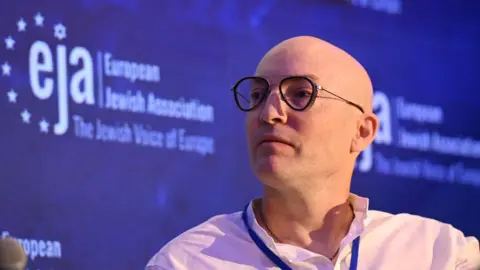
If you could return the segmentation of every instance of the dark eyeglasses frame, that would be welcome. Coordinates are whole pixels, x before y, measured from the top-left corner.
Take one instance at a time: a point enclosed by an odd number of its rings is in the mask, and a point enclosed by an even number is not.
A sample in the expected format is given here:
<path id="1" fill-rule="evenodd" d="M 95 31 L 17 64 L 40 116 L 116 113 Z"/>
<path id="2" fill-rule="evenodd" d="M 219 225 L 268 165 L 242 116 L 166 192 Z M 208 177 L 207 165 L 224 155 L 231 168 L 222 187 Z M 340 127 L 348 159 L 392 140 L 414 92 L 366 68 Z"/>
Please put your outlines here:
<path id="1" fill-rule="evenodd" d="M 230 90 L 233 91 L 235 100 L 237 105 L 239 109 L 245 112 L 253 110 L 259 106 L 269 95 L 271 91 L 271 85 L 267 78 L 256 76 L 248 76 L 242 78 L 238 81 L 235 84 Z M 246 109 L 242 108 L 238 99 L 239 94 L 237 91 L 238 86 L 247 79 L 260 79 L 266 81 L 268 86 L 268 90 L 261 98 L 259 102 L 250 109 Z M 311 107 L 314 103 L 317 97 L 321 97 L 318 94 L 319 91 L 324 91 L 330 94 L 361 111 L 364 114 L 364 109 L 359 105 L 336 94 L 320 86 L 307 76 L 289 76 L 282 79 L 278 86 L 282 85 L 284 81 L 297 78 L 306 79 L 312 86 L 313 91 L 312 95 L 310 99 L 304 108 L 299 109 L 291 106 L 284 96 L 280 88 L 281 99 L 293 110 L 298 111 L 304 111 Z"/>

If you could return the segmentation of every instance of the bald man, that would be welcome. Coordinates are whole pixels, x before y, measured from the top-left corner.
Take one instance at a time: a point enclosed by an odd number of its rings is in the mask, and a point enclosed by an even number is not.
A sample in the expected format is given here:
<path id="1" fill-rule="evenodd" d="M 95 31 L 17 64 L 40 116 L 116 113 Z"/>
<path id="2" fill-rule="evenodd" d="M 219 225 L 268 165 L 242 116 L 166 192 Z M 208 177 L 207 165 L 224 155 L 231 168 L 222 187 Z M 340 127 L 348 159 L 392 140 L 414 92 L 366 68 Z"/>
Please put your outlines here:
<path id="1" fill-rule="evenodd" d="M 236 213 L 216 216 L 182 234 L 163 247 L 149 262 L 146 269 L 152 270 L 161 269 L 343 269 L 473 269 L 480 264 L 480 253 L 478 240 L 472 237 L 465 237 L 462 232 L 449 225 L 434 220 L 406 214 L 395 215 L 368 209 L 368 199 L 350 193 L 350 185 L 356 157 L 374 141 L 379 123 L 372 111 L 372 84 L 366 71 L 353 57 L 331 44 L 313 37 L 296 37 L 282 42 L 270 50 L 260 62 L 254 76 L 241 78 L 232 89 L 239 109 L 246 112 L 246 127 L 251 166 L 254 173 L 264 186 L 262 198 L 252 199 L 243 210 Z"/>

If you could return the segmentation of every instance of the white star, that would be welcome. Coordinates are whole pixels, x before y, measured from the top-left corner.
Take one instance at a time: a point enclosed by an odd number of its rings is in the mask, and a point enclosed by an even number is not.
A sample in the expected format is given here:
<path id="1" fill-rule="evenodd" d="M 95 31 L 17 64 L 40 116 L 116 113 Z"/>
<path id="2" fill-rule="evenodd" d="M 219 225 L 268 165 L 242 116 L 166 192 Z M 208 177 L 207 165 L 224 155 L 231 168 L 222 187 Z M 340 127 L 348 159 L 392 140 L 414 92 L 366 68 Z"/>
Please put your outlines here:
<path id="1" fill-rule="evenodd" d="M 8 37 L 4 39 L 6 46 L 7 49 L 12 50 L 14 49 L 15 41 L 11 36 L 8 36 Z"/>
<path id="2" fill-rule="evenodd" d="M 59 40 L 65 39 L 67 35 L 66 32 L 66 28 L 63 24 L 59 23 L 54 26 L 54 36 Z"/>
<path id="3" fill-rule="evenodd" d="M 49 123 L 44 119 L 43 119 L 39 122 L 40 132 L 47 133 L 48 133 Z"/>
<path id="4" fill-rule="evenodd" d="M 11 88 L 9 92 L 7 92 L 7 95 L 10 103 L 16 103 L 17 97 L 18 94 L 12 89 Z"/>
<path id="5" fill-rule="evenodd" d="M 39 13 L 37 13 L 34 17 L 36 27 L 37 26 L 43 27 L 43 25 L 44 17 Z"/>
<path id="6" fill-rule="evenodd" d="M 31 115 L 28 111 L 29 110 L 24 109 L 21 114 L 22 120 L 25 123 L 30 123 L 30 119 Z"/>
<path id="7" fill-rule="evenodd" d="M 24 32 L 26 29 L 27 24 L 23 18 L 19 18 L 21 19 L 17 22 L 17 26 L 18 32 Z"/>
<path id="8" fill-rule="evenodd" d="M 2 65 L 1 69 L 2 67 L 2 75 L 7 76 L 9 76 L 11 71 L 11 67 L 8 62 L 6 62 Z"/>

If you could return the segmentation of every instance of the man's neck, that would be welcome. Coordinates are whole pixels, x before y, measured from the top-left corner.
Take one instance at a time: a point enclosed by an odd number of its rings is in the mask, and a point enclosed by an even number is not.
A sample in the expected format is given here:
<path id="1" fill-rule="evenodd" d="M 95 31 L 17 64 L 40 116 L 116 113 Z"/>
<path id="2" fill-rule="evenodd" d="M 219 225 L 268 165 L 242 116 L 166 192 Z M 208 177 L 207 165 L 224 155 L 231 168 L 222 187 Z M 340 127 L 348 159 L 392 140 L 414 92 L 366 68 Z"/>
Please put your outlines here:
<path id="1" fill-rule="evenodd" d="M 314 192 L 280 192 L 266 186 L 262 200 L 257 202 L 255 206 L 255 211 L 257 219 L 262 227 L 266 229 L 276 241 L 301 247 L 326 256 L 331 259 L 336 256 L 342 239 L 347 234 L 354 217 L 354 213 L 348 200 L 349 195 L 348 191 L 335 192 L 331 190 L 325 190 Z"/>

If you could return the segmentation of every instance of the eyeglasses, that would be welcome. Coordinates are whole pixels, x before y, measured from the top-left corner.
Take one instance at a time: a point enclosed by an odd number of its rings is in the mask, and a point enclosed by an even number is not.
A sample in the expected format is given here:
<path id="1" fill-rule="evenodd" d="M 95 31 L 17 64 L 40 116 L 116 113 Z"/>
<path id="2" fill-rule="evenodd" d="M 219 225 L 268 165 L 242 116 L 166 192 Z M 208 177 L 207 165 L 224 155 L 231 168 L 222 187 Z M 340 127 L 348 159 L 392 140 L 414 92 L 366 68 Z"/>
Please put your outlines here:
<path id="1" fill-rule="evenodd" d="M 282 99 L 292 110 L 299 111 L 304 111 L 313 105 L 314 102 L 319 95 L 319 91 L 324 91 L 358 109 L 364 114 L 363 108 L 359 105 L 337 95 L 329 91 L 318 85 L 311 79 L 306 76 L 290 76 L 281 80 L 278 87 Z M 230 89 L 234 92 L 234 96 L 236 103 L 240 110 L 245 111 L 250 111 L 254 109 L 266 99 L 271 91 L 271 85 L 266 78 L 254 76 L 249 76 L 241 79 Z"/>

